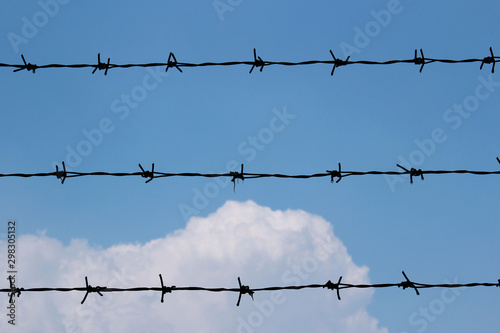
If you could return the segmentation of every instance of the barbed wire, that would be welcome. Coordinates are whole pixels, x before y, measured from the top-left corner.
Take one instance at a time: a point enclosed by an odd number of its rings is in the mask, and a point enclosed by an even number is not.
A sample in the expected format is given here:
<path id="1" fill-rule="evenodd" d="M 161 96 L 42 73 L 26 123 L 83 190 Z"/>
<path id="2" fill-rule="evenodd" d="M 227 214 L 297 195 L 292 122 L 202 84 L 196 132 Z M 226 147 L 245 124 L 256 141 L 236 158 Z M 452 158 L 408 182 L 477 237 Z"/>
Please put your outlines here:
<path id="1" fill-rule="evenodd" d="M 0 173 L 0 178 L 5 177 L 19 177 L 23 178 L 38 177 L 51 177 L 55 176 L 63 185 L 67 178 L 71 178 L 89 176 L 112 176 L 116 177 L 137 176 L 148 179 L 144 183 L 148 183 L 156 178 L 179 177 L 203 177 L 208 178 L 229 177 L 234 185 L 234 190 L 238 180 L 243 180 L 261 178 L 281 178 L 304 179 L 330 177 L 331 182 L 338 182 L 343 178 L 353 176 L 378 175 L 387 175 L 391 176 L 410 175 L 410 183 L 413 183 L 413 177 L 419 177 L 424 181 L 424 174 L 435 174 L 439 175 L 446 174 L 496 175 L 500 175 L 500 170 L 496 171 L 453 170 L 425 170 L 412 168 L 408 169 L 398 164 L 396 165 L 403 171 L 342 171 L 340 162 L 338 165 L 338 170 L 326 170 L 326 172 L 310 174 L 297 174 L 293 175 L 289 174 L 269 173 L 252 173 L 244 172 L 244 164 L 241 164 L 241 171 L 232 171 L 225 173 L 195 173 L 191 172 L 173 173 L 159 172 L 154 170 L 154 162 L 150 171 L 144 169 L 139 163 L 138 165 L 141 171 L 133 172 L 81 172 L 67 171 L 63 160 L 62 165 L 62 170 L 56 165 L 56 172 L 34 173 Z M 497 162 L 500 163 L 500 159 L 496 157 Z"/>
<path id="2" fill-rule="evenodd" d="M 409 288 L 414 290 L 418 296 L 420 294 L 419 289 L 438 288 L 455 288 L 486 287 L 500 287 L 500 279 L 495 283 L 478 282 L 461 284 L 457 283 L 429 284 L 415 282 L 410 280 L 403 270 L 402 273 L 405 280 L 398 283 L 357 284 L 343 283 L 341 275 L 336 284 L 330 280 L 323 284 L 294 285 L 253 288 L 242 284 L 239 276 L 238 281 L 239 287 L 235 288 L 214 288 L 191 286 L 189 287 L 165 286 L 161 273 L 159 274 L 160 282 L 160 287 L 144 287 L 118 288 L 102 286 L 96 286 L 94 287 L 89 284 L 87 276 L 85 278 L 85 287 L 61 288 L 19 288 L 15 286 L 14 277 L 9 276 L 10 288 L 0 289 L 0 292 L 8 293 L 10 303 L 15 302 L 14 297 L 20 297 L 21 293 L 32 292 L 50 292 L 52 291 L 61 292 L 85 291 L 85 294 L 81 304 L 85 302 L 89 293 L 96 293 L 103 297 L 103 293 L 157 291 L 161 292 L 161 303 L 163 303 L 165 294 L 180 291 L 230 292 L 234 292 L 239 294 L 236 306 L 240 305 L 242 295 L 248 294 L 252 299 L 255 292 L 286 290 L 294 290 L 326 288 L 336 292 L 338 300 L 341 300 L 340 294 L 340 290 L 347 289 L 389 288 L 394 287 L 405 289 Z"/>
<path id="3" fill-rule="evenodd" d="M 331 72 L 332 76 L 337 67 L 357 64 L 370 65 L 414 64 L 420 66 L 420 73 L 426 64 L 437 63 L 455 64 L 462 63 L 480 63 L 480 70 L 486 64 L 492 64 L 491 72 L 494 73 L 496 61 L 500 58 L 495 56 L 490 46 L 490 55 L 482 58 L 456 59 L 449 59 L 429 58 L 425 57 L 422 49 L 420 49 L 420 56 L 415 48 L 414 57 L 409 59 L 396 59 L 383 61 L 361 60 L 350 60 L 350 55 L 344 60 L 335 57 L 334 53 L 330 50 L 331 60 L 310 60 L 297 62 L 279 61 L 264 61 L 257 53 L 255 47 L 253 50 L 253 61 L 202 62 L 200 63 L 178 62 L 174 54 L 170 51 L 167 62 L 116 64 L 110 63 L 110 58 L 105 62 L 101 62 L 101 57 L 99 52 L 97 64 L 53 64 L 37 65 L 26 61 L 23 53 L 21 56 L 24 64 L 14 64 L 0 63 L 0 67 L 16 68 L 12 71 L 17 72 L 25 70 L 35 73 L 37 69 L 60 68 L 71 68 L 75 69 L 84 68 L 93 68 L 92 75 L 98 70 L 104 70 L 104 75 L 107 75 L 108 70 L 118 68 L 126 69 L 136 67 L 165 67 L 165 71 L 171 68 L 176 68 L 179 72 L 183 72 L 181 68 L 192 67 L 203 67 L 226 66 L 244 65 L 251 66 L 249 73 L 257 68 L 262 72 L 265 66 L 277 65 L 288 66 L 299 66 L 321 64 L 333 65 Z"/>

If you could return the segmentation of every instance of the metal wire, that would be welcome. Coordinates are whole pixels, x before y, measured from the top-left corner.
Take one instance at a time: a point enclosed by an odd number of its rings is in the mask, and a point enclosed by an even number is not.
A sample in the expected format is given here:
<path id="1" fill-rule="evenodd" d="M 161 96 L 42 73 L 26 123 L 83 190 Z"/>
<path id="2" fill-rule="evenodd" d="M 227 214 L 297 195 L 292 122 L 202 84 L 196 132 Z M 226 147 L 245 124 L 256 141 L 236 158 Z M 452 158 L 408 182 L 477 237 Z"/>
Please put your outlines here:
<path id="1" fill-rule="evenodd" d="M 0 67 L 14 68 L 14 72 L 26 70 L 35 73 L 37 69 L 62 68 L 71 68 L 75 69 L 88 68 L 93 68 L 92 75 L 98 70 L 104 70 L 107 76 L 108 70 L 120 68 L 125 69 L 136 67 L 165 67 L 165 71 L 171 68 L 176 68 L 179 72 L 183 72 L 181 68 L 225 66 L 231 66 L 242 65 L 251 66 L 249 74 L 257 67 L 261 73 L 266 66 L 278 65 L 285 66 L 300 66 L 320 64 L 334 65 L 331 71 L 332 76 L 337 67 L 359 64 L 366 65 L 382 65 L 405 64 L 412 64 L 420 66 L 420 73 L 426 64 L 437 63 L 451 64 L 468 63 L 480 63 L 480 70 L 486 64 L 492 64 L 491 72 L 494 73 L 496 61 L 500 58 L 495 56 L 490 46 L 490 55 L 482 58 L 456 59 L 429 58 L 425 57 L 422 49 L 420 49 L 420 56 L 415 48 L 414 58 L 404 59 L 395 59 L 382 61 L 366 60 L 350 60 L 350 56 L 343 60 L 335 57 L 334 53 L 330 50 L 331 59 L 327 60 L 310 60 L 297 62 L 281 61 L 266 61 L 257 55 L 256 49 L 253 49 L 253 61 L 247 61 L 206 62 L 197 63 L 183 62 L 178 62 L 174 54 L 171 51 L 166 62 L 137 63 L 123 64 L 116 64 L 110 63 L 110 58 L 105 62 L 101 62 L 100 52 L 98 55 L 98 60 L 97 64 L 90 64 L 86 63 L 76 64 L 52 64 L 38 65 L 30 63 L 26 61 L 24 55 L 21 55 L 24 64 L 14 64 L 0 63 Z"/>
<path id="2" fill-rule="evenodd" d="M 341 275 L 337 283 L 329 281 L 323 284 L 292 285 L 286 286 L 276 286 L 256 288 L 251 288 L 241 283 L 240 277 L 238 277 L 239 288 L 224 287 L 214 288 L 191 286 L 188 287 L 176 286 L 165 287 L 161 273 L 159 274 L 160 280 L 160 286 L 154 287 L 112 288 L 114 287 L 99 286 L 93 287 L 89 285 L 87 275 L 85 278 L 85 287 L 61 288 L 19 288 L 14 285 L 13 277 L 9 276 L 10 288 L 6 289 L 0 289 L 0 292 L 8 293 L 10 303 L 16 302 L 13 299 L 14 296 L 20 297 L 21 293 L 32 292 L 62 292 L 85 291 L 85 294 L 81 304 L 83 304 L 90 293 L 96 293 L 103 297 L 103 293 L 124 292 L 161 291 L 161 302 L 164 303 L 164 294 L 180 291 L 230 292 L 234 292 L 239 294 L 238 300 L 236 305 L 239 306 L 242 295 L 246 294 L 250 295 L 252 299 L 255 292 L 286 290 L 296 290 L 325 288 L 336 291 L 338 300 L 341 300 L 340 294 L 340 290 L 345 289 L 359 289 L 400 287 L 404 289 L 409 288 L 414 289 L 417 295 L 420 295 L 419 289 L 438 288 L 460 288 L 483 287 L 500 287 L 500 279 L 496 283 L 479 282 L 460 284 L 428 284 L 411 281 L 403 270 L 402 272 L 405 280 L 398 283 L 358 284 L 343 283 Z"/>
<path id="3" fill-rule="evenodd" d="M 71 178 L 89 176 L 111 176 L 118 177 L 137 176 L 147 178 L 146 184 L 156 178 L 179 177 L 203 177 L 207 178 L 230 177 L 232 182 L 236 185 L 236 181 L 241 180 L 261 178 L 281 178 L 304 179 L 327 177 L 333 182 L 337 177 L 336 184 L 343 178 L 353 176 L 378 175 L 410 175 L 410 183 L 413 183 L 413 177 L 419 177 L 423 180 L 425 174 L 434 174 L 438 175 L 449 174 L 493 175 L 500 175 L 500 170 L 496 171 L 453 170 L 425 170 L 412 168 L 408 169 L 398 164 L 396 165 L 403 171 L 342 171 L 340 162 L 338 165 L 338 170 L 325 170 L 327 172 L 310 174 L 297 174 L 293 175 L 289 174 L 271 173 L 252 173 L 244 172 L 244 164 L 241 165 L 241 171 L 233 171 L 226 173 L 195 173 L 191 172 L 173 173 L 159 172 L 154 170 L 154 164 L 153 162 L 151 171 L 145 169 L 139 164 L 141 171 L 133 172 L 105 172 L 101 171 L 95 172 L 81 172 L 67 171 L 63 161 L 61 171 L 57 165 L 55 172 L 36 173 L 0 173 L 0 178 L 5 177 L 19 177 L 23 178 L 40 177 L 51 177 L 55 176 L 63 183 L 67 178 Z M 496 160 L 500 163 L 498 156 Z"/>

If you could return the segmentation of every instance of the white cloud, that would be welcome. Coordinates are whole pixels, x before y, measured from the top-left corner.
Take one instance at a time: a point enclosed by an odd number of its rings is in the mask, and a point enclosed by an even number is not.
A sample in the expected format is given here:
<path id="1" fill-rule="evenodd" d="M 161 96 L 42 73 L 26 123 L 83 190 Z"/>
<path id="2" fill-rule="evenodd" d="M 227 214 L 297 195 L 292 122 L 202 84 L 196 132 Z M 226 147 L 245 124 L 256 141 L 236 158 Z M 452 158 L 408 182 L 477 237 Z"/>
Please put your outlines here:
<path id="1" fill-rule="evenodd" d="M 84 286 L 84 277 L 88 276 L 91 285 L 125 288 L 140 286 L 159 286 L 159 272 L 168 286 L 238 287 L 237 277 L 252 288 L 301 284 L 336 282 L 341 274 L 348 283 L 369 283 L 368 268 L 355 265 L 341 241 L 334 235 L 332 225 L 320 217 L 298 210 L 274 211 L 250 201 L 243 203 L 229 201 L 214 213 L 204 218 L 191 218 L 184 229 L 144 244 L 122 244 L 103 249 L 89 246 L 85 240 L 74 240 L 68 245 L 44 235 L 26 235 L 19 238 L 19 246 L 21 259 L 19 269 L 19 287 L 67 287 Z M 84 292 L 69 292 L 23 293 L 18 300 L 18 330 L 33 332 L 239 332 L 313 331 L 322 332 L 388 332 L 385 328 L 378 328 L 378 321 L 365 312 L 374 290 L 341 290 L 342 301 L 338 301 L 335 292 L 325 289 L 308 289 L 296 291 L 284 291 L 279 293 L 256 292 L 254 301 L 247 295 L 243 295 L 240 306 L 236 307 L 237 293 L 212 293 L 200 291 L 176 291 L 165 295 L 165 302 L 160 304 L 161 292 L 105 293 L 103 298 L 94 293 L 89 295 L 84 305 L 80 305 Z M 0 324 L 1 332 L 5 331 L 7 324 L 5 318 Z M 6 246 L 4 240 L 0 245 L 3 254 Z M 6 296 L 2 304 L 7 304 Z"/>

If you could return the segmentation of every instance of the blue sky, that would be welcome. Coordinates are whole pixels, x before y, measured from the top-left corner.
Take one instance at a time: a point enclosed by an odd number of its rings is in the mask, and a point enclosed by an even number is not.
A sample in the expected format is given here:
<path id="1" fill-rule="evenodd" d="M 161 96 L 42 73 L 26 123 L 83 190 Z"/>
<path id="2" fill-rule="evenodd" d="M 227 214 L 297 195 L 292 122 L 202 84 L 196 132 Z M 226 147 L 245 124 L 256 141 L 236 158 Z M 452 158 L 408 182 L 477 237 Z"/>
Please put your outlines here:
<path id="1" fill-rule="evenodd" d="M 312 173 L 335 169 L 340 161 L 344 170 L 397 170 L 397 163 L 424 169 L 499 170 L 500 140 L 498 105 L 500 100 L 500 79 L 487 64 L 482 70 L 476 64 L 427 64 L 421 74 L 418 67 L 406 64 L 386 66 L 352 65 L 336 69 L 332 78 L 330 65 L 295 67 L 268 66 L 249 75 L 247 66 L 170 69 L 116 69 L 91 75 L 91 69 L 40 69 L 35 74 L 2 69 L 1 112 L 2 153 L 1 172 L 51 172 L 63 159 L 72 171 L 139 171 L 138 164 L 164 172 L 225 172 L 228 164 L 245 164 L 245 172 Z M 92 177 L 69 179 L 62 186 L 56 178 L 1 178 L 2 193 L 1 220 L 17 219 L 19 235 L 36 235 L 43 232 L 69 250 L 74 239 L 86 239 L 89 249 L 107 249 L 120 244 L 143 245 L 185 228 L 191 215 L 205 218 L 229 201 L 252 202 L 272 210 L 301 210 L 328 221 L 356 265 L 368 267 L 370 282 L 397 282 L 403 269 L 417 282 L 441 283 L 446 280 L 495 282 L 500 276 L 498 265 L 499 179 L 495 176 L 427 175 L 424 181 L 376 176 L 350 177 L 332 185 L 328 179 L 301 180 L 261 179 L 241 181 L 233 192 L 232 184 L 197 178 L 156 179 L 146 185 L 141 178 Z M 284 61 L 327 60 L 331 49 L 338 58 L 356 60 L 408 59 L 421 47 L 427 57 L 460 59 L 488 57 L 490 47 L 500 53 L 498 34 L 499 5 L 493 1 L 373 1 L 369 3 L 228 1 L 187 3 L 177 2 L 59 2 L 43 1 L 5 4 L 0 25 L 0 63 L 21 63 L 21 53 L 30 63 L 96 63 L 98 54 L 114 63 L 164 62 L 172 51 L 179 62 L 251 60 L 253 47 L 264 60 Z M 498 297 L 493 291 L 474 288 L 465 291 L 431 320 L 418 312 L 443 298 L 440 290 L 425 290 L 420 297 L 398 290 L 376 290 L 365 309 L 388 332 L 491 331 L 498 326 Z M 258 148 L 252 148 L 252 138 L 258 138 Z M 464 105 L 473 111 L 454 111 Z M 23 255 L 20 243 L 20 261 L 29 262 Z M 307 317 L 300 323 L 308 327 Z"/>

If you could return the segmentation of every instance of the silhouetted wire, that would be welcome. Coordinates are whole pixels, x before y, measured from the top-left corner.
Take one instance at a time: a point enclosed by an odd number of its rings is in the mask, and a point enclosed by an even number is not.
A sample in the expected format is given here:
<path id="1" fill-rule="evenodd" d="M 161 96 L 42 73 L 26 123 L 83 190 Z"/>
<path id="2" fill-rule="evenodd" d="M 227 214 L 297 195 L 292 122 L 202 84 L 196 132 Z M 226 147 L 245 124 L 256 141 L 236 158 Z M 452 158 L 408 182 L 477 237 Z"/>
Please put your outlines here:
<path id="1" fill-rule="evenodd" d="M 173 286 L 168 287 L 164 285 L 163 279 L 160 273 L 160 287 L 144 287 L 118 288 L 98 286 L 92 287 L 88 282 L 87 275 L 85 278 L 85 287 L 61 288 L 19 288 L 14 285 L 13 278 L 9 275 L 10 288 L 6 289 L 0 289 L 0 292 L 8 293 L 9 298 L 9 302 L 13 302 L 13 296 L 20 297 L 21 293 L 30 292 L 63 292 L 84 291 L 86 292 L 81 304 L 83 304 L 90 293 L 97 293 L 102 297 L 103 293 L 122 292 L 161 291 L 161 302 L 164 303 L 164 294 L 176 291 L 194 291 L 217 292 L 234 292 L 239 293 L 237 304 L 239 306 L 242 295 L 246 294 L 250 295 L 252 299 L 255 292 L 286 290 L 295 290 L 325 288 L 336 291 L 338 300 L 341 300 L 340 294 L 340 290 L 348 289 L 387 288 L 394 287 L 398 287 L 414 289 L 417 295 L 421 295 L 418 289 L 441 288 L 500 287 L 500 279 L 495 283 L 485 283 L 481 282 L 467 283 L 462 283 L 428 284 L 411 281 L 407 276 L 403 270 L 402 273 L 405 280 L 398 283 L 358 284 L 343 283 L 341 275 L 337 283 L 329 281 L 324 284 L 316 284 L 277 286 L 257 288 L 251 288 L 241 283 L 240 277 L 238 277 L 239 288 L 214 288 L 190 286 L 191 287 Z"/>
<path id="2" fill-rule="evenodd" d="M 412 168 L 408 169 L 398 164 L 397 165 L 403 171 L 342 171 L 340 162 L 338 165 L 339 170 L 327 170 L 323 173 L 305 174 L 297 174 L 293 175 L 289 174 L 269 173 L 252 173 L 244 172 L 244 164 L 241 165 L 241 172 L 233 171 L 226 173 L 196 173 L 190 172 L 174 173 L 170 173 L 154 171 L 154 164 L 153 162 L 151 171 L 145 169 L 139 164 L 141 171 L 135 172 L 81 172 L 67 171 L 63 161 L 61 171 L 57 165 L 55 172 L 36 173 L 0 173 L 0 177 L 19 177 L 23 178 L 38 177 L 51 177 L 55 176 L 63 183 L 68 178 L 72 178 L 88 176 L 107 176 L 120 177 L 137 176 L 147 178 L 146 183 L 156 178 L 179 177 L 203 177 L 207 178 L 230 177 L 235 187 L 236 181 L 241 180 L 261 178 L 281 178 L 304 179 L 330 177 L 331 182 L 338 182 L 343 178 L 353 176 L 378 175 L 387 175 L 391 176 L 410 175 L 410 183 L 413 183 L 413 177 L 419 177 L 423 180 L 425 174 L 434 174 L 438 175 L 449 174 L 493 175 L 500 175 L 500 170 L 496 171 L 453 170 L 425 170 Z M 500 158 L 496 159 L 500 164 Z"/>
<path id="3" fill-rule="evenodd" d="M 425 57 L 421 48 L 420 51 L 420 56 L 415 48 L 414 58 L 406 59 L 397 59 L 382 61 L 360 60 L 350 60 L 348 56 L 345 61 L 336 57 L 330 49 L 332 59 L 328 60 L 310 60 L 297 62 L 279 61 L 265 61 L 256 53 L 256 49 L 253 50 L 253 61 L 203 62 L 199 63 L 179 62 L 171 51 L 166 62 L 139 63 L 123 64 L 116 64 L 110 63 L 110 58 L 105 62 L 101 62 L 100 53 L 98 55 L 98 60 L 97 64 L 52 64 L 38 65 L 30 63 L 26 61 L 24 55 L 21 55 L 24 64 L 14 64 L 0 63 L 0 67 L 15 68 L 14 72 L 25 70 L 34 72 L 38 69 L 59 68 L 93 68 L 92 75 L 98 70 L 105 70 L 104 74 L 107 75 L 109 69 L 122 68 L 124 69 L 136 67 L 165 67 L 165 71 L 171 68 L 175 68 L 182 73 L 182 67 L 205 67 L 242 65 L 251 66 L 250 73 L 257 67 L 261 73 L 265 66 L 277 65 L 288 66 L 299 66 L 321 64 L 333 65 L 331 75 L 333 75 L 336 68 L 338 67 L 357 64 L 370 65 L 414 64 L 420 66 L 420 72 L 422 72 L 424 65 L 434 63 L 458 64 L 459 63 L 480 63 L 480 69 L 482 69 L 484 64 L 492 64 L 491 72 L 494 74 L 495 64 L 500 58 L 495 56 L 490 46 L 490 55 L 482 58 L 458 59 L 449 59 L 429 58 Z"/>

